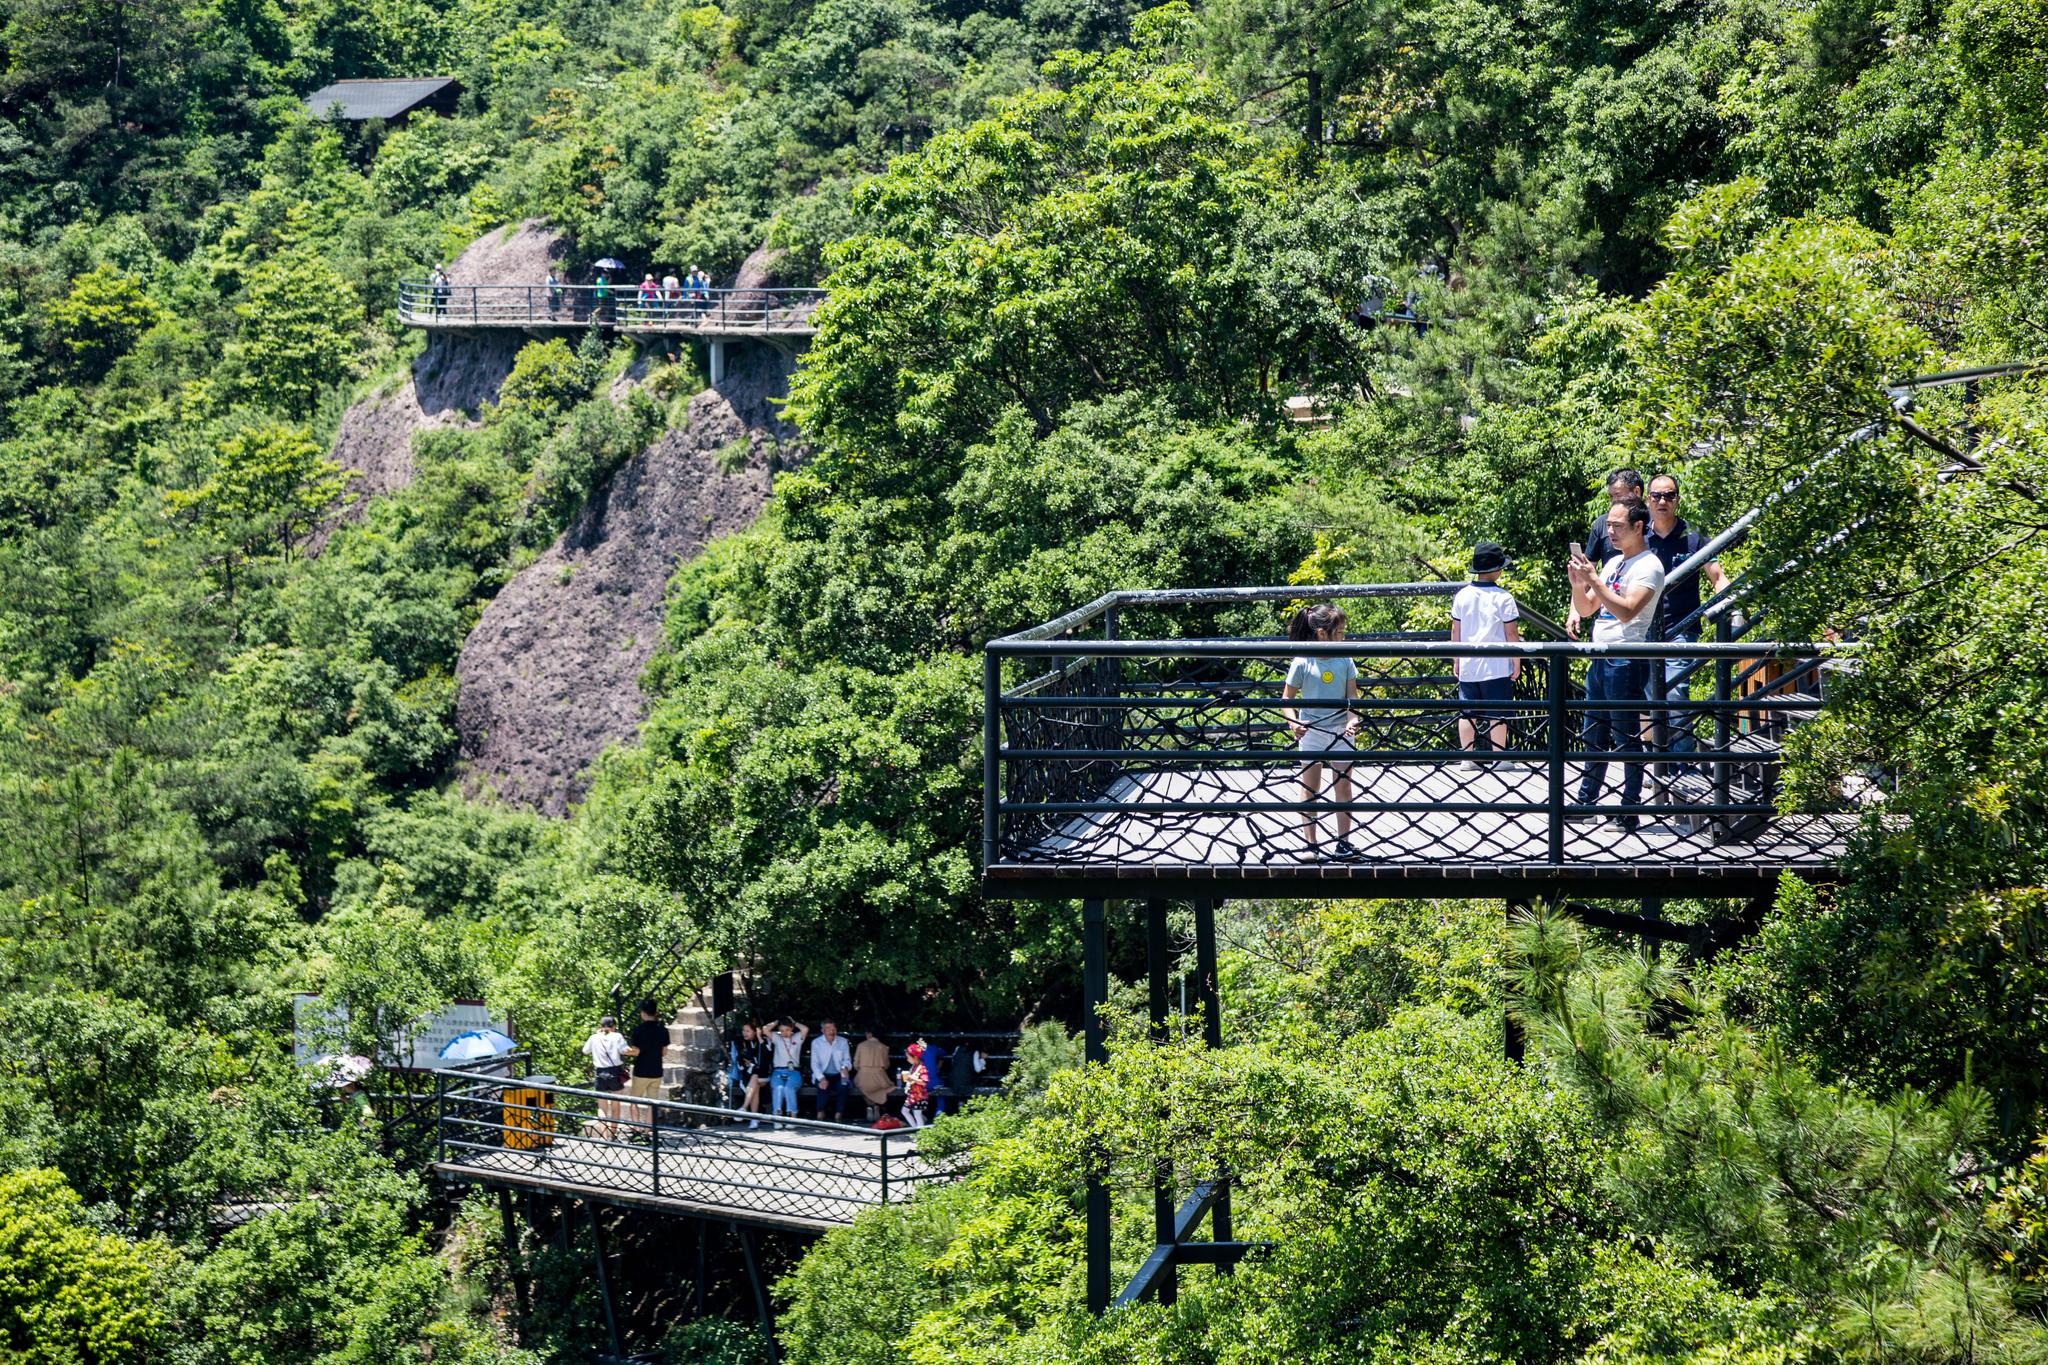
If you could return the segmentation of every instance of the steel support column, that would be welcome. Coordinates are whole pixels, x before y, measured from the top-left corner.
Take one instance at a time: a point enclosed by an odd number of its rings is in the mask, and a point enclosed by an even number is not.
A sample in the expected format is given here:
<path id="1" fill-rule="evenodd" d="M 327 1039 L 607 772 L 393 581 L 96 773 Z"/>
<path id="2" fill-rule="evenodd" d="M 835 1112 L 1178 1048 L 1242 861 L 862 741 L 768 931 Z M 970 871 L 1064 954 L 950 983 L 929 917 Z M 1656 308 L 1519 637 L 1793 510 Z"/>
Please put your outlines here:
<path id="1" fill-rule="evenodd" d="M 1198 900 L 1193 903 L 1196 945 L 1196 968 L 1199 980 L 1198 994 L 1203 1016 L 1204 1044 L 1213 1050 L 1222 1047 L 1222 1019 L 1215 922 L 1216 901 Z M 1230 1242 L 1233 1237 L 1229 1180 L 1219 1172 L 1210 1211 L 1212 1235 L 1217 1242 Z M 1235 1263 L 1227 1260 L 1218 1263 L 1220 1273 L 1230 1273 Z"/>
<path id="2" fill-rule="evenodd" d="M 1146 925 L 1149 1035 L 1154 1044 L 1166 1041 L 1171 964 L 1167 901 L 1153 900 L 1146 902 Z M 1153 1176 L 1155 1220 L 1155 1245 L 1171 1245 L 1175 1239 L 1176 1202 L 1170 1161 L 1162 1157 L 1155 1165 Z M 1159 1275 L 1155 1292 L 1162 1303 L 1171 1304 L 1177 1301 L 1177 1267 L 1170 1259 Z"/>
<path id="3" fill-rule="evenodd" d="M 693 1317 L 700 1318 L 706 1314 L 707 1287 L 708 1236 L 709 1222 L 700 1218 L 694 1220 L 696 1227 L 696 1250 L 693 1289 Z"/>
<path id="4" fill-rule="evenodd" d="M 1524 1055 L 1524 1037 L 1520 1026 L 1513 1016 L 1511 1006 L 1504 1002 L 1503 1014 L 1505 1055 L 1510 1061 L 1521 1063 Z M 1511 900 L 1506 903 L 1505 918 L 1507 927 L 1511 933 L 1517 919 L 1529 915 L 1531 908 L 1528 902 Z"/>
<path id="5" fill-rule="evenodd" d="M 528 1279 L 520 1253 L 517 1225 L 512 1206 L 512 1197 L 510 1189 L 501 1186 L 497 1192 L 507 1260 L 519 1317 L 519 1327 L 521 1335 L 531 1312 Z"/>
<path id="6" fill-rule="evenodd" d="M 745 1267 L 761 1328 L 768 1341 L 771 1362 L 779 1362 L 779 1344 L 775 1335 L 773 1315 L 759 1263 L 753 1229 L 736 1221 L 729 1224 L 740 1243 Z"/>
<path id="7" fill-rule="evenodd" d="M 1106 1064 L 1106 1038 L 1102 1016 L 1108 993 L 1106 908 L 1101 899 L 1083 902 L 1084 960 L 1084 1060 L 1090 1064 Z M 1110 1304 L 1111 1255 L 1109 1193 L 1100 1164 L 1099 1152 L 1090 1161 L 1085 1194 L 1086 1252 L 1086 1299 L 1089 1312 L 1100 1316 Z"/>
<path id="8" fill-rule="evenodd" d="M 603 1306 L 610 1349 L 614 1356 L 623 1356 L 625 1352 L 611 1284 L 606 1246 L 600 1217 L 594 1204 L 584 1203 L 584 1209 L 591 1233 L 597 1280 Z"/>

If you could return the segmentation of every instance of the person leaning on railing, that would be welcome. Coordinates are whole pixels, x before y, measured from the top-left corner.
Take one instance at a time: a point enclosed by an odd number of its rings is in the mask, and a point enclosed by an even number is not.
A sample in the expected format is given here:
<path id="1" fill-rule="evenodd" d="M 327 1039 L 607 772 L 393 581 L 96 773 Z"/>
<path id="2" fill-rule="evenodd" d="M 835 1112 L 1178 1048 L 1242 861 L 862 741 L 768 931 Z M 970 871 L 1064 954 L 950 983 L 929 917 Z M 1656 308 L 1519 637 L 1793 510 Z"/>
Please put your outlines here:
<path id="1" fill-rule="evenodd" d="M 1645 542 L 1650 512 L 1640 500 L 1614 504 L 1608 511 L 1607 534 L 1614 553 L 1603 566 L 1595 566 L 1575 543 L 1568 568 L 1575 610 L 1594 619 L 1593 642 L 1597 645 L 1646 641 L 1664 583 L 1664 568 Z M 1604 790 L 1607 760 L 1592 755 L 1619 753 L 1623 764 L 1623 806 L 1632 808 L 1640 804 L 1643 770 L 1630 756 L 1641 752 L 1641 711 L 1598 708 L 1601 702 L 1644 702 L 1649 660 L 1597 657 L 1589 663 L 1585 693 L 1584 746 L 1588 753 L 1577 804 L 1595 806 Z M 1634 831 L 1639 821 L 1630 810 L 1614 818 L 1623 831 Z M 1598 817 L 1583 813 L 1578 820 Z"/>

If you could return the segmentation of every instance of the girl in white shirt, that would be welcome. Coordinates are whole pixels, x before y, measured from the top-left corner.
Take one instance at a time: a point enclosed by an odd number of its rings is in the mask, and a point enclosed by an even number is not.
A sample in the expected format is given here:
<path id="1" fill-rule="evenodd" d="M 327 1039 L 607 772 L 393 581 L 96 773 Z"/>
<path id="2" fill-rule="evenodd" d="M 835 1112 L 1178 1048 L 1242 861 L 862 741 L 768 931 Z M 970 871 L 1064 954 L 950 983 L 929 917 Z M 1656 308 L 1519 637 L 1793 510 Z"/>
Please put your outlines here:
<path id="1" fill-rule="evenodd" d="M 1359 716 L 1346 705 L 1298 706 L 1297 701 L 1341 702 L 1359 699 L 1359 689 L 1355 664 L 1350 658 L 1298 656 L 1291 661 L 1282 690 L 1282 713 L 1298 749 L 1328 757 L 1304 762 L 1300 778 L 1306 804 L 1321 800 L 1325 769 L 1331 775 L 1334 801 L 1346 805 L 1354 799 L 1349 762 L 1342 759 L 1353 751 L 1352 737 L 1359 727 Z M 1341 641 L 1345 635 L 1346 614 L 1333 603 L 1322 603 L 1297 613 L 1288 626 L 1291 640 Z M 1342 857 L 1354 857 L 1361 851 L 1351 843 L 1352 811 L 1340 808 L 1335 814 L 1335 852 Z M 1303 813 L 1303 831 L 1310 855 L 1320 853 L 1319 825 L 1314 809 Z"/>
<path id="2" fill-rule="evenodd" d="M 624 1091 L 626 1038 L 617 1031 L 615 1018 L 604 1015 L 597 1029 L 586 1040 L 580 1050 L 591 1059 L 594 1088 L 607 1092 Z M 600 1099 L 597 1103 L 598 1124 L 591 1125 L 595 1135 L 614 1136 L 624 1108 L 623 1101 Z"/>

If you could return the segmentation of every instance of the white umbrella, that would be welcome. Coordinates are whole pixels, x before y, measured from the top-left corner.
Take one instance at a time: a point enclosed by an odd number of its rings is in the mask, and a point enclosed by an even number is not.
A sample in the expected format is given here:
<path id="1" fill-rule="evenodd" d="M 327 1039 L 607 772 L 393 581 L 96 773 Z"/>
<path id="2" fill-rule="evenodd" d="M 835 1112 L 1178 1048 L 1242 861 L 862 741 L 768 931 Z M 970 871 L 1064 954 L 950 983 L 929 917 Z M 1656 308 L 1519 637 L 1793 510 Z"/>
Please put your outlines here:
<path id="1" fill-rule="evenodd" d="M 338 1088 L 361 1081 L 372 1071 L 374 1065 L 369 1058 L 359 1055 L 324 1054 L 312 1059 L 310 1065 L 320 1076 L 320 1084 Z"/>
<path id="2" fill-rule="evenodd" d="M 441 1060 L 460 1062 L 474 1061 L 498 1056 L 516 1049 L 518 1045 L 514 1039 L 496 1029 L 481 1029 L 458 1034 L 442 1047 L 438 1055 Z"/>
<path id="3" fill-rule="evenodd" d="M 620 270 L 625 268 L 623 262 L 611 257 L 606 257 L 593 263 L 596 268 L 606 270 Z"/>

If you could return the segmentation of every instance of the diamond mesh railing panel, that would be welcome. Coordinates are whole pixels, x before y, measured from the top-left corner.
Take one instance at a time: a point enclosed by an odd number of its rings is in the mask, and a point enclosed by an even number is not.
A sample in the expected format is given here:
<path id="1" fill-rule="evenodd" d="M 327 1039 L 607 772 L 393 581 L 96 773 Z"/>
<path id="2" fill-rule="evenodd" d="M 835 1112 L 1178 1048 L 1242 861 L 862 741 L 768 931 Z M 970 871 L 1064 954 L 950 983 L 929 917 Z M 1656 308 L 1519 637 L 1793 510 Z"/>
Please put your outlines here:
<path id="1" fill-rule="evenodd" d="M 439 1099 L 438 1164 L 445 1174 L 455 1171 L 487 1181 L 577 1188 L 600 1194 L 714 1210 L 729 1216 L 814 1226 L 849 1224 L 861 1208 L 907 1199 L 921 1183 L 952 1178 L 954 1166 L 921 1158 L 911 1131 L 885 1132 L 798 1119 L 749 1129 L 729 1110 L 623 1096 L 520 1079 L 481 1081 L 464 1077 L 449 1084 Z"/>
<path id="2" fill-rule="evenodd" d="M 1838 854 L 1860 815 L 1842 802 L 1785 809 L 1778 779 L 1784 735 L 1821 706 L 1823 652 L 1811 646 L 1644 645 L 1622 652 L 1548 641 L 1519 650 L 1460 649 L 1439 639 L 1350 639 L 1335 647 L 1233 639 L 991 644 L 991 656 L 1020 673 L 1042 667 L 1047 649 L 1071 651 L 1000 697 L 993 862 L 1009 865 L 1126 869 L 1385 864 L 1422 867 L 1620 866 L 1654 860 L 1703 864 L 1821 864 Z M 1290 657 L 1317 653 L 1354 658 L 1361 696 L 1347 703 L 1288 702 L 1280 693 Z M 1506 704 L 1460 702 L 1455 659 L 1489 652 L 1521 654 L 1521 673 Z M 1340 751 L 1305 745 L 1289 728 L 1289 710 L 1301 720 L 1344 712 L 1353 731 Z M 1642 691 L 1587 697 L 1588 669 L 1621 653 L 1642 676 Z M 1672 694 L 1652 701 L 1644 684 L 1671 671 Z M 1458 722 L 1473 717 L 1481 751 L 1463 748 Z M 1503 748 L 1490 748 L 1496 723 L 1505 731 Z"/>

